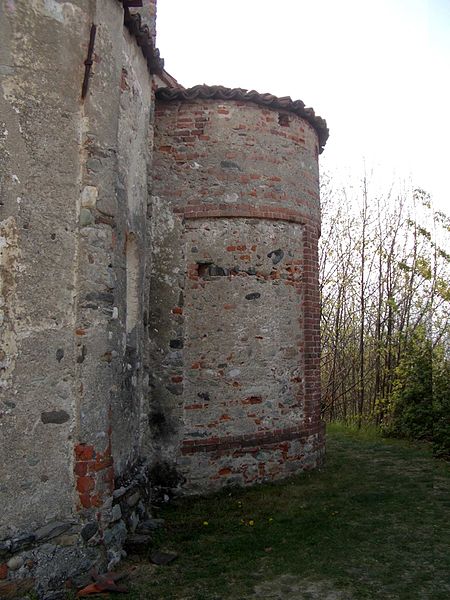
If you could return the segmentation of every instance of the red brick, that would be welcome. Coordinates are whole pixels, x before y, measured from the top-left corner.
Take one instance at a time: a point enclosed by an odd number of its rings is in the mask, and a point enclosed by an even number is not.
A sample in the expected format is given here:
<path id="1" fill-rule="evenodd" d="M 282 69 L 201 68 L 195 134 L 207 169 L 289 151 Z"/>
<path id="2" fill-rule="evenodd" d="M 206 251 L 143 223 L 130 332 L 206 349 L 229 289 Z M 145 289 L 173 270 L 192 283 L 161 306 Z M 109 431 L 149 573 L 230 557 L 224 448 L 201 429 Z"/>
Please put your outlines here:
<path id="1" fill-rule="evenodd" d="M 231 468 L 225 467 L 227 468 L 223 468 L 218 471 L 218 475 L 221 477 L 233 474 Z"/>
<path id="2" fill-rule="evenodd" d="M 81 493 L 79 496 L 80 503 L 83 508 L 91 508 L 91 499 L 89 494 L 87 493 Z"/>
<path id="3" fill-rule="evenodd" d="M 78 477 L 76 484 L 77 489 L 80 493 L 81 494 L 89 492 L 93 490 L 95 486 L 95 481 L 93 477 L 89 476 L 80 476 L 82 477 Z"/>
<path id="4" fill-rule="evenodd" d="M 80 460 L 91 460 L 94 456 L 95 452 L 93 446 L 88 445 L 84 444 L 79 444 L 75 446 L 75 454 L 77 459 Z"/>
<path id="5" fill-rule="evenodd" d="M 78 462 L 75 464 L 74 473 L 78 476 L 85 476 L 87 473 L 88 468 L 88 464 L 85 460 L 84 462 Z"/>
<path id="6" fill-rule="evenodd" d="M 259 396 L 252 396 L 245 398 L 242 402 L 242 404 L 248 405 L 261 404 L 262 402 L 262 398 Z"/>

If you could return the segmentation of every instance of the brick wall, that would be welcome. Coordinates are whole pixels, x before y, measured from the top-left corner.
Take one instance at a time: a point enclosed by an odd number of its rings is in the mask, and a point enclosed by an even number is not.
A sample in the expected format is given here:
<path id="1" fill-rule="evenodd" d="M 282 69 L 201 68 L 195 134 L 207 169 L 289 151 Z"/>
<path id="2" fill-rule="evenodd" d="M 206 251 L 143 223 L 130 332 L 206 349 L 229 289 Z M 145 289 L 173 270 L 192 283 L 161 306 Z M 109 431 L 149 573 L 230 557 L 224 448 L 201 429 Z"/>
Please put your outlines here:
<path id="1" fill-rule="evenodd" d="M 154 225 L 150 306 L 150 332 L 152 388 L 150 419 L 153 429 L 153 454 L 171 473 L 174 467 L 184 491 L 195 492 L 236 483 L 245 484 L 282 477 L 319 464 L 323 449 L 323 428 L 319 418 L 319 306 L 317 242 L 320 228 L 317 133 L 309 123 L 289 111 L 265 109 L 250 102 L 213 100 L 181 101 L 157 101 L 154 166 L 153 209 Z"/>

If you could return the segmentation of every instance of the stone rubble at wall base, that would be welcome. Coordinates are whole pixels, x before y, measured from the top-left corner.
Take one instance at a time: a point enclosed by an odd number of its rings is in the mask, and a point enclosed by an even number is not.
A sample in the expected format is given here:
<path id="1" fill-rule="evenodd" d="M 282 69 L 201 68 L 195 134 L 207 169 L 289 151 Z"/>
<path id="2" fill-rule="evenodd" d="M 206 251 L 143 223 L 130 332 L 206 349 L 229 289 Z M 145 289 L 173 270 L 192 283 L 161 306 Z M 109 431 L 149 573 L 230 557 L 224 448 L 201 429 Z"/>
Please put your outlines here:
<path id="1" fill-rule="evenodd" d="M 61 598 L 64 589 L 77 589 L 91 582 L 90 572 L 94 569 L 99 573 L 112 570 L 126 555 L 124 547 L 128 535 L 137 531 L 142 524 L 153 522 L 148 514 L 150 485 L 147 468 L 142 467 L 133 480 L 115 489 L 110 499 L 102 507 L 95 520 L 80 522 L 74 521 L 49 523 L 33 532 L 24 532 L 10 539 L 5 539 L 0 542 L 0 599 L 3 588 L 12 594 L 15 584 L 19 593 L 21 589 L 20 582 L 24 579 L 30 582 L 41 597 L 47 600 Z"/>

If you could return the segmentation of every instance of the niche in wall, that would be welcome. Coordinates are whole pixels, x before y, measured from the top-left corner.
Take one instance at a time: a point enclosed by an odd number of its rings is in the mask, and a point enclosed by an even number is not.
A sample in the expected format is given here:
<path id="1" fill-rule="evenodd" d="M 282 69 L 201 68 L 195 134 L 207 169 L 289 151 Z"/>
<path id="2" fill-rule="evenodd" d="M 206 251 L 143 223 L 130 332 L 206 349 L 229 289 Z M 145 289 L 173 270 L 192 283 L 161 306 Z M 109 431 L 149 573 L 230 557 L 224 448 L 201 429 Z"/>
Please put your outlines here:
<path id="1" fill-rule="evenodd" d="M 139 268 L 138 247 L 136 235 L 131 232 L 127 235 L 126 246 L 126 332 L 128 336 L 135 327 L 137 323 L 139 312 Z"/>

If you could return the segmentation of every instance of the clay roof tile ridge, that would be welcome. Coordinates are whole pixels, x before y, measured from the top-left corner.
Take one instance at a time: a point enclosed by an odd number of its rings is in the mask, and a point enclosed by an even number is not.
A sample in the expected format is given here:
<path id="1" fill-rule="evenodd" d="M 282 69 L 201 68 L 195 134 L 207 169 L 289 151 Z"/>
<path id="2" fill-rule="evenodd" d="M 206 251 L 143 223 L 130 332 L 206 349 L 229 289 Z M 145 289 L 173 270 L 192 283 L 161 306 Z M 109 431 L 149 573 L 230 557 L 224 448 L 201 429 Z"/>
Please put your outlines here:
<path id="1" fill-rule="evenodd" d="M 180 101 L 187 101 L 201 99 L 233 100 L 253 102 L 261 106 L 276 110 L 281 109 L 294 113 L 309 122 L 316 131 L 319 139 L 319 152 L 323 151 L 326 142 L 329 136 L 329 132 L 326 121 L 315 113 L 311 107 L 306 107 L 304 103 L 300 100 L 292 100 L 290 96 L 278 97 L 268 93 L 260 93 L 254 90 L 248 90 L 241 88 L 230 88 L 220 85 L 211 86 L 204 84 L 194 86 L 190 88 L 159 88 L 156 93 L 156 97 L 160 100 L 167 101 L 179 100 Z"/>

